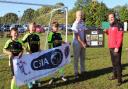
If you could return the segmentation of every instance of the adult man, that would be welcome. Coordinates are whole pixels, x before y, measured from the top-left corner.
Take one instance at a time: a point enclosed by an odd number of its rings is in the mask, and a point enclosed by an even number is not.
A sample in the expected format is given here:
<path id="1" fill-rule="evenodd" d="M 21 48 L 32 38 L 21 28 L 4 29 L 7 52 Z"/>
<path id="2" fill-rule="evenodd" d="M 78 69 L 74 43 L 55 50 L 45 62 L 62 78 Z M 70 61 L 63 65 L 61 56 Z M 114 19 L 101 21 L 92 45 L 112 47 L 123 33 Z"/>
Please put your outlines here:
<path id="1" fill-rule="evenodd" d="M 109 77 L 109 80 L 113 80 L 117 79 L 118 80 L 117 85 L 118 86 L 120 86 L 122 83 L 122 75 L 121 60 L 122 45 L 123 39 L 123 28 L 121 24 L 115 20 L 115 15 L 112 13 L 111 12 L 108 16 L 108 18 L 110 23 L 110 27 L 107 31 L 106 29 L 105 31 L 108 36 L 108 46 L 110 51 L 111 59 L 113 67 L 113 75 L 110 79 Z"/>

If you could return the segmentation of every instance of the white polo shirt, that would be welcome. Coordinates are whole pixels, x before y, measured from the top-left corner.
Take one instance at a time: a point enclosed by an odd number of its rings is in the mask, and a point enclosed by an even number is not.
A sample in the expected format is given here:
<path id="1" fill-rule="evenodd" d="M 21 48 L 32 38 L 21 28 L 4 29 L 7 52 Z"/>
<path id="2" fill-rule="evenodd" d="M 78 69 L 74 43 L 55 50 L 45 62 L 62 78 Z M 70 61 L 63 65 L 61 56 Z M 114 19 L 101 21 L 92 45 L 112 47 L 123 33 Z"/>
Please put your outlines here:
<path id="1" fill-rule="evenodd" d="M 84 42 L 85 38 L 85 34 L 84 31 L 87 30 L 87 29 L 83 21 L 81 21 L 77 22 L 79 21 L 75 21 L 73 24 L 71 29 L 73 30 L 75 36 L 75 33 L 78 33 L 82 41 L 83 40 Z M 75 39 L 72 41 L 78 42 L 78 41 L 74 35 L 73 39 Z"/>

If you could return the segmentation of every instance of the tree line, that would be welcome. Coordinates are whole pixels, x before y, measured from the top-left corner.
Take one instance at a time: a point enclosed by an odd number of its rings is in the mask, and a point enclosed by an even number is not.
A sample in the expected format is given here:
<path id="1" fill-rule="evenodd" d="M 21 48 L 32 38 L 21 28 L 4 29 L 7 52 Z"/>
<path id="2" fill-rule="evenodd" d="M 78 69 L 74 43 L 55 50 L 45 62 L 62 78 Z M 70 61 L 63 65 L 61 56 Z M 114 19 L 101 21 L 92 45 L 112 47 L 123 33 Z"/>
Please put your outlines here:
<path id="1" fill-rule="evenodd" d="M 127 4 L 123 6 L 117 6 L 113 8 L 109 8 L 102 2 L 100 3 L 96 1 L 95 2 L 91 2 L 91 0 L 86 0 L 86 2 L 83 2 L 83 0 L 76 0 L 76 1 L 75 5 L 73 9 L 69 10 L 68 19 L 69 24 L 72 24 L 75 18 L 75 12 L 80 9 L 81 10 L 85 13 L 85 21 L 88 26 L 98 26 L 100 25 L 102 21 L 107 21 L 107 14 L 110 12 L 116 12 L 117 14 L 117 18 L 118 18 L 122 21 L 128 21 L 128 6 Z M 48 25 L 50 18 L 50 12 L 52 11 L 53 7 L 42 7 L 36 10 L 29 8 L 26 10 L 24 12 L 22 17 L 18 18 L 18 15 L 14 13 L 8 13 L 6 14 L 2 17 L 0 17 L 0 24 L 7 24 L 16 23 L 18 22 L 22 24 L 33 21 L 39 24 Z M 66 12 L 61 11 L 57 11 L 57 12 L 53 14 L 53 20 L 56 20 L 60 22 L 58 23 L 64 23 L 65 21 L 65 17 L 64 19 L 65 13 Z M 56 8 L 64 6 L 64 4 L 60 2 L 61 3 L 57 3 L 54 8 Z"/>

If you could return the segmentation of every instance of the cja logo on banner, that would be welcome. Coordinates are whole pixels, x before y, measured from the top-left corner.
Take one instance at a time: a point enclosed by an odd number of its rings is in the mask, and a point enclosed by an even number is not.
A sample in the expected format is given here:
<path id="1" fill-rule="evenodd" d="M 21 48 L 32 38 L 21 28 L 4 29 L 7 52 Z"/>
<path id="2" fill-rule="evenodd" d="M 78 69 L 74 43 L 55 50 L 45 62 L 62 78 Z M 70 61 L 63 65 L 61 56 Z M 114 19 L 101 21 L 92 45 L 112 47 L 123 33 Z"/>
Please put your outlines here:
<path id="1" fill-rule="evenodd" d="M 32 54 L 25 54 L 19 59 L 18 60 L 16 56 L 13 61 L 14 72 L 16 79 L 16 84 L 19 86 L 21 86 L 38 79 L 45 77 L 54 73 L 61 67 L 65 66 L 66 64 L 70 63 L 70 49 L 69 44 L 64 44 L 64 45 L 44 51 L 37 52 Z"/>

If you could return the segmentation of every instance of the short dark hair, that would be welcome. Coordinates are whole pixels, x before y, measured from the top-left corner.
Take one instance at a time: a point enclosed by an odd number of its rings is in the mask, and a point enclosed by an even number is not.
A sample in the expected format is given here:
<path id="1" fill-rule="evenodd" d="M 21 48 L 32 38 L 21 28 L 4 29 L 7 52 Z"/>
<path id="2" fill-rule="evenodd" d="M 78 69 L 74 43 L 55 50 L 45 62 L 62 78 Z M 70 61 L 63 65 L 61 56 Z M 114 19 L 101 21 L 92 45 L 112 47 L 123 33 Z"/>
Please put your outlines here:
<path id="1" fill-rule="evenodd" d="M 115 13 L 114 12 L 110 12 L 109 11 L 108 16 L 111 14 L 113 14 L 114 18 L 116 17 Z"/>
<path id="2" fill-rule="evenodd" d="M 57 27 L 59 27 L 59 23 L 55 21 L 53 23 L 52 21 L 52 26 Z"/>
<path id="3" fill-rule="evenodd" d="M 13 29 L 12 27 L 10 31 L 13 31 L 18 32 L 18 29 L 14 27 Z"/>

